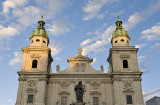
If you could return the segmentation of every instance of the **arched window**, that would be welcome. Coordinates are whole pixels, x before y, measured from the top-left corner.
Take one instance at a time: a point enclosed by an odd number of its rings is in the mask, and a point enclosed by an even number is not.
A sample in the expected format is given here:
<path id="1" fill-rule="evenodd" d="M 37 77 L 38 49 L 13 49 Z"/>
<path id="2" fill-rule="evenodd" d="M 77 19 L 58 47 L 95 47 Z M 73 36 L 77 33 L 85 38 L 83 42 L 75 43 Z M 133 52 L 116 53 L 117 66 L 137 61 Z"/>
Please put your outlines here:
<path id="1" fill-rule="evenodd" d="M 32 63 L 32 68 L 37 68 L 37 65 L 38 61 L 37 60 L 33 60 Z"/>
<path id="2" fill-rule="evenodd" d="M 128 68 L 128 61 L 127 60 L 123 60 L 123 68 Z"/>

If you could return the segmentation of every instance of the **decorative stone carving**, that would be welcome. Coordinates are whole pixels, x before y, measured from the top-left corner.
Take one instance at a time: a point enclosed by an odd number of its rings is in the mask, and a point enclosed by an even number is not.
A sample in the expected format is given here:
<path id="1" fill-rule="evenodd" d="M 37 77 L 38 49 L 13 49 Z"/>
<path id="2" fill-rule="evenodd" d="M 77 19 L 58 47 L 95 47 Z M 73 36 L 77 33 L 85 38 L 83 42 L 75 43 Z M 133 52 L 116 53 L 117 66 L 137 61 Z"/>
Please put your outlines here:
<path id="1" fill-rule="evenodd" d="M 132 82 L 133 81 L 123 81 L 123 89 L 133 89 Z"/>
<path id="2" fill-rule="evenodd" d="M 27 81 L 27 78 L 26 77 L 22 77 L 20 76 L 18 80 L 21 81 Z"/>
<path id="3" fill-rule="evenodd" d="M 120 54 L 120 58 L 130 58 L 130 55 L 126 54 L 122 54 L 121 56 Z"/>
<path id="4" fill-rule="evenodd" d="M 62 90 L 66 90 L 67 88 L 70 84 L 68 81 L 68 83 L 66 82 L 60 82 L 60 87 L 61 85 Z"/>
<path id="5" fill-rule="evenodd" d="M 122 79 L 118 77 L 111 79 L 114 81 L 122 81 Z"/>
<path id="6" fill-rule="evenodd" d="M 96 82 L 91 82 L 90 85 L 93 86 L 100 86 L 100 83 Z"/>
<path id="7" fill-rule="evenodd" d="M 30 57 L 33 58 L 39 58 L 42 57 L 38 54 L 31 54 Z"/>
<path id="8" fill-rule="evenodd" d="M 59 81 L 53 81 L 53 84 L 59 84 L 61 82 Z"/>
<path id="9" fill-rule="evenodd" d="M 99 82 L 102 84 L 111 83 L 112 83 L 112 80 L 104 80 Z"/>
<path id="10" fill-rule="evenodd" d="M 70 83 L 75 83 L 76 81 L 75 80 L 71 80 Z"/>
<path id="11" fill-rule="evenodd" d="M 34 80 L 29 80 L 28 82 L 28 86 L 31 87 L 35 87 L 37 84 L 38 83 Z"/>
<path id="12" fill-rule="evenodd" d="M 87 84 L 89 84 L 91 82 L 87 80 L 87 81 L 84 82 Z"/>
<path id="13" fill-rule="evenodd" d="M 76 72 L 80 71 L 80 69 L 83 73 L 86 69 L 86 64 L 84 63 L 76 63 L 74 68 Z"/>
<path id="14" fill-rule="evenodd" d="M 35 89 L 31 88 L 27 88 L 26 92 L 29 93 L 36 93 L 38 91 Z"/>
<path id="15" fill-rule="evenodd" d="M 81 70 L 83 73 L 86 69 L 86 64 L 85 63 L 81 63 Z"/>
<path id="16" fill-rule="evenodd" d="M 74 69 L 75 67 L 75 71 L 78 72 L 80 68 L 80 64 L 78 63 L 76 63 Z"/>
<path id="17" fill-rule="evenodd" d="M 132 81 L 123 81 L 123 89 L 124 89 L 123 93 L 134 93 L 133 86 L 132 85 Z"/>
<path id="18" fill-rule="evenodd" d="M 132 80 L 135 81 L 141 81 L 142 80 L 141 77 L 136 77 Z"/>
<path id="19" fill-rule="evenodd" d="M 124 93 L 134 93 L 136 91 L 129 89 L 127 89 L 122 92 Z"/>
<path id="20" fill-rule="evenodd" d="M 71 84 L 68 82 L 60 82 L 60 86 L 69 86 Z"/>
<path id="21" fill-rule="evenodd" d="M 48 83 L 51 84 L 54 82 L 52 80 L 48 80 Z"/>
<path id="22" fill-rule="evenodd" d="M 39 81 L 47 81 L 49 80 L 45 77 L 41 77 L 40 79 L 39 77 Z"/>
<path id="23" fill-rule="evenodd" d="M 63 91 L 59 92 L 59 95 L 69 95 L 71 94 L 67 91 Z"/>
<path id="24" fill-rule="evenodd" d="M 103 94 L 99 92 L 101 91 L 92 91 L 91 90 L 90 95 L 100 95 Z"/>

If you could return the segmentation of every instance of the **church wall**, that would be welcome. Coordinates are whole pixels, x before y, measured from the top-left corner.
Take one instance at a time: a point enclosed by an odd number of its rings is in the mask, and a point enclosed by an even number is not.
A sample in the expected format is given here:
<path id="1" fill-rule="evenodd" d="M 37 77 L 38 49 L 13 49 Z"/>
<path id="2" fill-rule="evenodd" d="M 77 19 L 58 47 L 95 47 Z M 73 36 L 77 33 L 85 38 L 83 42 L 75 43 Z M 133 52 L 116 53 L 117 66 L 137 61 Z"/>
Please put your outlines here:
<path id="1" fill-rule="evenodd" d="M 125 48 L 127 49 L 120 49 L 121 50 L 123 51 L 119 51 L 119 49 L 117 49 L 113 49 L 112 54 L 113 71 L 116 72 L 124 72 L 122 71 L 126 72 L 131 71 L 137 72 L 139 71 L 138 67 L 137 58 L 136 49 L 132 49 L 132 50 Z M 128 68 L 123 68 L 123 60 L 127 60 L 128 62 Z"/>
<path id="2" fill-rule="evenodd" d="M 22 67 L 22 71 L 47 71 L 48 63 L 48 57 L 49 49 L 47 48 L 36 47 L 36 50 L 35 47 L 33 51 L 32 47 L 30 48 L 25 48 L 21 49 L 24 50 L 23 55 Z M 38 62 L 37 68 L 32 68 L 32 62 L 33 60 L 37 60 Z"/>
<path id="3" fill-rule="evenodd" d="M 100 105 L 107 104 L 111 105 L 112 103 L 112 86 L 111 82 L 109 78 L 108 79 L 104 78 L 100 79 L 101 78 L 89 78 L 91 79 L 86 78 L 53 78 L 49 78 L 49 82 L 47 86 L 47 93 L 46 97 L 50 97 L 51 98 L 46 98 L 46 105 L 56 105 L 56 103 L 62 104 L 61 103 L 61 97 L 63 96 L 67 96 L 67 105 L 71 104 L 75 102 L 76 102 L 76 94 L 74 90 L 75 86 L 77 85 L 79 81 L 82 81 L 82 85 L 84 86 L 85 90 L 83 97 L 84 102 L 86 102 L 86 105 L 92 105 L 93 103 L 93 97 L 98 97 L 99 99 L 99 103 Z M 76 75 L 74 76 L 76 77 Z"/>

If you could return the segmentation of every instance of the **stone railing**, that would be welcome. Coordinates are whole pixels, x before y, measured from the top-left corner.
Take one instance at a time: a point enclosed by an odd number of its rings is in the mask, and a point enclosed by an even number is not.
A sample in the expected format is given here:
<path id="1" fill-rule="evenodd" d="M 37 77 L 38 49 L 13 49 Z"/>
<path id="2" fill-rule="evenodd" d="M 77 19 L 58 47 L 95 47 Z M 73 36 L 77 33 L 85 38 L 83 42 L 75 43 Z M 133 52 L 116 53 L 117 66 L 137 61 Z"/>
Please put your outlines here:
<path id="1" fill-rule="evenodd" d="M 112 46 L 112 48 L 135 48 L 135 46 Z"/>
<path id="2" fill-rule="evenodd" d="M 48 46 L 25 46 L 25 48 L 48 48 Z"/>

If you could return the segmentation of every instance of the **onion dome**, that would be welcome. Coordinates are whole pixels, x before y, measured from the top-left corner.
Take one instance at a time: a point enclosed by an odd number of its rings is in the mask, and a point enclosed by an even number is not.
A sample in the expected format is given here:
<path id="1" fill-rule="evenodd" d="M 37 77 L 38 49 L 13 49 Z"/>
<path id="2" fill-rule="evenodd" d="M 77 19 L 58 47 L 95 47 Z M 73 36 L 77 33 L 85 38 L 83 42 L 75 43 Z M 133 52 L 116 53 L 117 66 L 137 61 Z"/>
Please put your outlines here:
<path id="1" fill-rule="evenodd" d="M 41 16 L 41 20 L 37 23 L 39 24 L 37 29 L 34 31 L 33 32 L 31 36 L 31 37 L 36 36 L 42 36 L 46 38 L 48 38 L 48 34 L 45 30 L 45 26 L 44 28 L 45 22 L 43 20 L 43 16 Z"/>
<path id="2" fill-rule="evenodd" d="M 114 24 L 116 24 L 116 28 L 112 35 L 112 39 L 119 36 L 126 36 L 130 39 L 128 32 L 124 30 L 122 25 L 122 21 L 119 20 L 119 13 L 118 15 L 118 19 L 116 23 Z"/>

